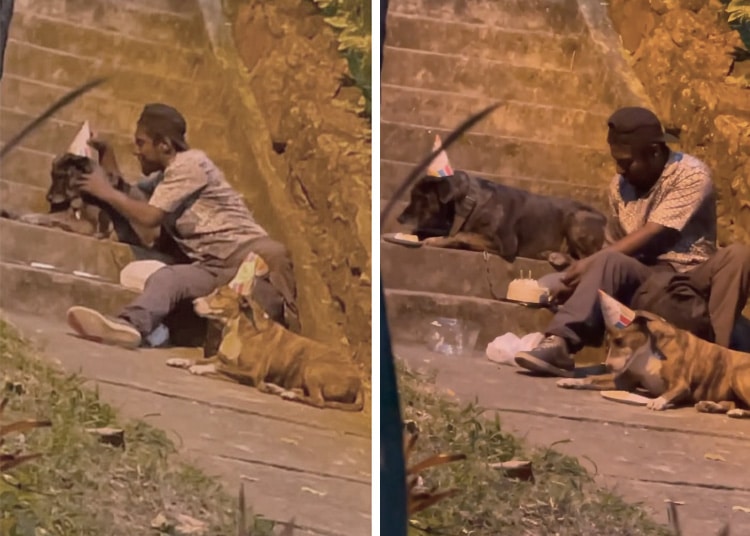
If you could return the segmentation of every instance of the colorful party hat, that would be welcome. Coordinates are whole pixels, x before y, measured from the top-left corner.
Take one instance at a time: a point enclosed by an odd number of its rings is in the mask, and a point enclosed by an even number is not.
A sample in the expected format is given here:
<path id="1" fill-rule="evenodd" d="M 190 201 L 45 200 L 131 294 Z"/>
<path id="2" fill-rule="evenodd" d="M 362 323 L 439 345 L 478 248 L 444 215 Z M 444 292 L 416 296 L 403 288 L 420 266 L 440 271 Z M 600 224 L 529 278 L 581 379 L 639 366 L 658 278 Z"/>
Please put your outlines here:
<path id="1" fill-rule="evenodd" d="M 628 326 L 635 319 L 635 312 L 624 305 L 603 291 L 599 289 L 599 299 L 601 308 L 605 323 L 610 328 L 621 329 Z"/>
<path id="2" fill-rule="evenodd" d="M 452 176 L 454 172 L 451 166 L 446 152 L 443 150 L 434 158 L 429 167 L 427 173 L 429 176 L 442 177 Z M 440 136 L 436 135 L 433 147 L 433 151 L 439 148 L 442 143 Z"/>

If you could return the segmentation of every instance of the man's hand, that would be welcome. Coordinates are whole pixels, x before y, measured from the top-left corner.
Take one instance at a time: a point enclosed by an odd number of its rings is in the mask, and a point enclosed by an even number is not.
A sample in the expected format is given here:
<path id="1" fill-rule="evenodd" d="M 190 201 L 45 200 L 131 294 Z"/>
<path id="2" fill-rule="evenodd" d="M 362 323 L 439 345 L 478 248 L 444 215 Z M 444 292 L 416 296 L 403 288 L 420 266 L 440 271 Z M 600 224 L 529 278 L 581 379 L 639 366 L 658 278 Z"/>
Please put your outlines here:
<path id="1" fill-rule="evenodd" d="M 97 164 L 95 164 L 90 174 L 83 174 L 80 180 L 76 181 L 75 186 L 82 191 L 106 202 L 116 190 L 111 184 L 108 176 L 104 168 Z"/>
<path id="2" fill-rule="evenodd" d="M 99 163 L 107 172 L 112 173 L 119 174 L 119 170 L 114 149 L 107 141 L 92 134 L 92 137 L 86 142 L 89 146 L 96 150 L 99 156 Z"/>
<path id="3" fill-rule="evenodd" d="M 573 262 L 566 271 L 564 275 L 561 279 L 561 282 L 567 287 L 574 289 L 579 283 L 581 278 L 588 268 L 590 264 L 590 257 Z"/>

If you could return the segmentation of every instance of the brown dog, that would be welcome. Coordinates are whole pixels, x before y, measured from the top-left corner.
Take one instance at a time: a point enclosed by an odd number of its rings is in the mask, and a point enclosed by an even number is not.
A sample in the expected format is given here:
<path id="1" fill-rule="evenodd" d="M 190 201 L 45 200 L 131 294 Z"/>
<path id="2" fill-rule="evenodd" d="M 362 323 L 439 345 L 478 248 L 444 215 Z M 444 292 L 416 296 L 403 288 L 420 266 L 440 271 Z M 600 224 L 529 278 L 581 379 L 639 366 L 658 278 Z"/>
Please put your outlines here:
<path id="1" fill-rule="evenodd" d="M 549 260 L 553 265 L 562 267 L 570 263 L 570 258 L 579 259 L 590 255 L 601 249 L 605 238 L 606 217 L 592 208 L 577 201 L 535 194 L 456 171 L 453 176 L 441 177 L 424 176 L 411 190 L 410 202 L 398 218 L 399 223 L 415 225 L 413 232 L 426 244 L 439 247 L 489 251 L 511 260 L 518 256 L 522 257 Z"/>
<path id="2" fill-rule="evenodd" d="M 698 411 L 708 413 L 726 413 L 732 417 L 750 419 L 750 354 L 734 351 L 703 340 L 684 330 L 679 330 L 655 315 L 637 310 L 634 322 L 622 330 L 610 330 L 610 352 L 605 363 L 611 372 L 607 374 L 578 379 L 561 379 L 556 384 L 564 388 L 602 390 L 615 389 L 632 391 L 640 387 L 657 397 L 649 402 L 647 408 L 654 410 L 662 410 L 687 402 L 693 402 Z"/>
<path id="3" fill-rule="evenodd" d="M 330 408 L 351 411 L 361 411 L 364 406 L 364 393 L 360 371 L 350 358 L 320 343 L 288 331 L 272 320 L 252 298 L 240 295 L 228 286 L 224 286 L 205 297 L 194 300 L 194 310 L 200 316 L 217 321 L 222 324 L 222 336 L 217 355 L 204 360 L 169 359 L 166 365 L 189 369 L 193 374 L 217 377 L 255 386 L 260 392 L 278 394 L 289 400 L 294 400 L 320 408 Z"/>

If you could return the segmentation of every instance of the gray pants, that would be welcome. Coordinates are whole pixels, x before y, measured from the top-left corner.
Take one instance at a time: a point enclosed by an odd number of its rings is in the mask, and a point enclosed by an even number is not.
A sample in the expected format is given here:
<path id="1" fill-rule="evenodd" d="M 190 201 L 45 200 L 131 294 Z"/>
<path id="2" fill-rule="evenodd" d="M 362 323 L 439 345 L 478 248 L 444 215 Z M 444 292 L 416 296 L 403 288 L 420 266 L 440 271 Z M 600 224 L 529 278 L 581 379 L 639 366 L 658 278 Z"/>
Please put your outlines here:
<path id="1" fill-rule="evenodd" d="M 649 267 L 626 255 L 614 252 L 607 252 L 596 256 L 571 296 L 560 308 L 546 330 L 546 335 L 558 335 L 566 340 L 571 352 L 577 352 L 586 344 L 599 344 L 604 330 L 604 323 L 597 293 L 599 288 L 628 306 L 637 288 L 657 269 L 666 267 Z M 737 244 L 721 249 L 707 261 L 691 269 L 688 273 L 694 286 L 709 295 L 708 308 L 717 344 L 729 347 L 733 328 L 750 296 L 750 247 Z"/>
<path id="2" fill-rule="evenodd" d="M 178 264 L 163 267 L 151 275 L 146 282 L 142 294 L 122 310 L 118 316 L 133 325 L 144 337 L 152 333 L 177 306 L 182 301 L 195 299 L 209 294 L 217 288 L 230 282 L 236 274 L 242 261 L 249 252 L 254 252 L 263 258 L 270 270 L 267 276 L 256 281 L 253 296 L 264 308 L 273 319 L 282 316 L 291 329 L 300 330 L 296 302 L 296 287 L 290 255 L 283 245 L 267 237 L 263 237 L 250 242 L 222 264 Z"/>

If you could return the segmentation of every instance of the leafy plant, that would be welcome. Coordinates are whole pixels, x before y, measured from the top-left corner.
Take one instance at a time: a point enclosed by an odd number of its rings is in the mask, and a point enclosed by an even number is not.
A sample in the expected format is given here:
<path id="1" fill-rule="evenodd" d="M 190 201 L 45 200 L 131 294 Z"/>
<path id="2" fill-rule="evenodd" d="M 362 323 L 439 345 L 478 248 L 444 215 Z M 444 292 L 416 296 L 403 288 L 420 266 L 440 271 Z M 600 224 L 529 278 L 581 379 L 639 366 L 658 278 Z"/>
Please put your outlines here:
<path id="1" fill-rule="evenodd" d="M 361 105 L 366 115 L 371 116 L 371 102 L 372 40 L 371 30 L 372 20 L 372 4 L 367 0 L 313 0 L 322 11 L 325 22 L 338 31 L 339 50 L 347 60 L 352 81 L 363 92 Z"/>
<path id="2" fill-rule="evenodd" d="M 750 0 L 734 0 L 726 1 L 723 2 L 726 4 L 725 11 L 728 15 L 728 21 L 731 27 L 737 30 L 746 48 L 750 51 Z"/>

